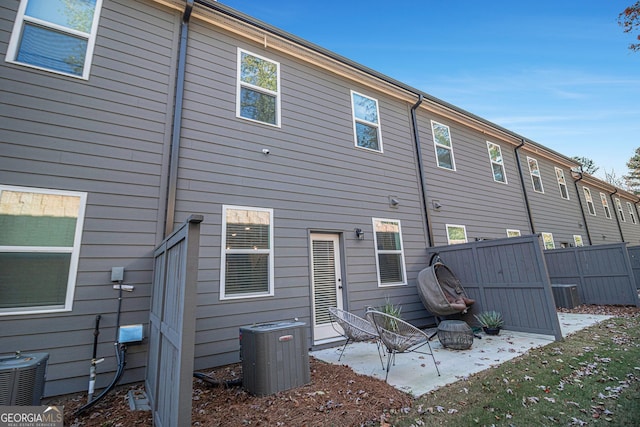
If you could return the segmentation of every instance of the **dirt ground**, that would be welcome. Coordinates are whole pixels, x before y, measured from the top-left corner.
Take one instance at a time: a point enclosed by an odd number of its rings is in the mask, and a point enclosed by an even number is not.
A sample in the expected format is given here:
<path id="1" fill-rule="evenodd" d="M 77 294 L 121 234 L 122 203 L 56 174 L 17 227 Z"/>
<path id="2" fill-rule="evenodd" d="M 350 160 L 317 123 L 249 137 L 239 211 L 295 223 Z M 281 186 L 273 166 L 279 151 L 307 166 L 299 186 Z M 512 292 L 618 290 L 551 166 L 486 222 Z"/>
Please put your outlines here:
<path id="1" fill-rule="evenodd" d="M 347 367 L 327 364 L 310 357 L 311 382 L 305 386 L 263 397 L 252 396 L 240 387 L 211 386 L 207 382 L 194 378 L 193 385 L 192 426 L 361 426 L 388 425 L 385 421 L 387 414 L 407 410 L 412 404 L 414 398 L 377 379 L 357 374 Z M 49 404 L 64 405 L 65 426 L 82 427 L 113 427 L 152 426 L 149 411 L 130 411 L 127 396 L 129 390 L 141 390 L 143 385 L 137 384 L 118 388 L 79 417 L 74 416 L 74 411 L 86 402 L 86 394 L 79 394 L 53 400 Z M 561 309 L 559 311 L 624 316 L 640 316 L 640 309 L 632 307 L 594 306 L 581 305 L 573 310 Z M 201 371 L 219 382 L 232 382 L 242 377 L 240 363 L 213 369 Z"/>

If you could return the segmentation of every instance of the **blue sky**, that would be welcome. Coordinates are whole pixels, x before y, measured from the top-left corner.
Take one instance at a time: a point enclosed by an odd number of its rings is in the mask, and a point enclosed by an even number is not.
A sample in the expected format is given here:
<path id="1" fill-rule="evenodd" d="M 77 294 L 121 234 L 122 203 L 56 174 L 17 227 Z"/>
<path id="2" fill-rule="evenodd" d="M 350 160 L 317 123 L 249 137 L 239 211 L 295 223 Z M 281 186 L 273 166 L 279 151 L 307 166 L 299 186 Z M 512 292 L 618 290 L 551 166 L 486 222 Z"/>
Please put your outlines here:
<path id="1" fill-rule="evenodd" d="M 384 2 L 375 0 L 310 1 L 290 0 L 219 0 L 224 4 L 423 91 L 544 145 L 567 156 L 587 156 L 601 169 L 595 174 L 603 179 L 605 170 L 619 177 L 628 173 L 626 164 L 640 145 L 640 52 L 631 52 L 627 46 L 635 40 L 617 24 L 618 14 L 636 0 L 540 1 L 529 2 L 494 0 L 490 2 L 467 0 L 437 1 L 433 0 Z"/>

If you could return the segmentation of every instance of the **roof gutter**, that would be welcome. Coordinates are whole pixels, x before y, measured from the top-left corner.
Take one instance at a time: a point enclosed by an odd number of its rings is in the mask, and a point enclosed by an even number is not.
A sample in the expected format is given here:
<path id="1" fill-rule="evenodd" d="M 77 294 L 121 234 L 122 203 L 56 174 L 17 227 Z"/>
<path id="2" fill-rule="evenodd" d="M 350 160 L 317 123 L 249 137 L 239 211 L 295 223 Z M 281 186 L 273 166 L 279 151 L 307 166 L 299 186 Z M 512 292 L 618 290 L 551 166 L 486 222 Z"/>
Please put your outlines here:
<path id="1" fill-rule="evenodd" d="M 523 192 L 526 210 L 532 234 L 536 233 L 535 225 L 533 219 L 531 207 L 529 202 L 528 193 L 524 179 L 521 161 L 519 151 L 525 144 L 525 140 L 521 138 L 521 143 L 517 146 L 516 146 L 514 150 L 516 158 L 516 161 L 519 173 L 520 181 Z"/>
<path id="2" fill-rule="evenodd" d="M 172 233 L 175 219 L 175 213 L 178 173 L 178 168 L 181 134 L 182 124 L 182 116 L 184 93 L 184 88 L 189 21 L 193 10 L 194 0 L 187 0 L 182 18 L 177 66 L 176 84 L 174 97 L 175 101 L 173 111 L 173 123 L 169 163 L 168 186 L 167 192 L 165 225 L 164 238 Z"/>
<path id="3" fill-rule="evenodd" d="M 583 179 L 583 173 L 581 169 L 579 172 L 572 171 L 572 176 L 574 179 L 574 184 L 577 195 L 581 213 L 587 236 L 590 246 L 593 245 L 591 234 L 589 229 L 584 207 L 580 193 L 578 189 L 578 182 Z M 578 173 L 578 178 L 575 178 L 574 173 Z"/>
<path id="4" fill-rule="evenodd" d="M 617 192 L 618 194 L 618 190 L 616 187 L 614 192 L 610 193 L 610 199 L 614 208 L 616 211 L 616 220 L 622 243 L 623 242 L 625 242 L 623 232 L 621 225 L 620 216 L 618 212 L 617 211 L 617 206 L 614 201 L 613 197 Z M 622 209 L 622 206 L 619 207 Z"/>
<path id="5" fill-rule="evenodd" d="M 419 129 L 417 119 L 416 110 L 422 103 L 424 99 L 423 95 L 419 94 L 418 96 L 418 100 L 411 108 L 411 118 L 414 141 L 418 167 L 420 187 L 427 230 L 428 247 L 433 246 L 433 234 L 431 226 L 430 216 L 427 199 L 426 183 L 421 151 L 421 145 L 419 135 Z"/>

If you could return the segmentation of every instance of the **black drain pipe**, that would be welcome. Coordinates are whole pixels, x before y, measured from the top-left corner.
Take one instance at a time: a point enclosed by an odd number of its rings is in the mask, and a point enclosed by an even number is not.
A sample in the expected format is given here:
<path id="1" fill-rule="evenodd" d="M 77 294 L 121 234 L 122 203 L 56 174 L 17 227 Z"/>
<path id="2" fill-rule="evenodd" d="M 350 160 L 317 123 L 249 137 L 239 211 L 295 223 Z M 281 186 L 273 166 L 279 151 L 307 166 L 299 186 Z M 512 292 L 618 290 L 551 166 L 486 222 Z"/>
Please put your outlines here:
<path id="1" fill-rule="evenodd" d="M 584 208 L 578 187 L 578 182 L 583 179 L 583 173 L 584 172 L 580 171 L 576 173 L 580 176 L 576 180 L 574 177 L 574 184 L 583 220 L 589 243 L 589 245 L 593 245 L 592 238 L 590 233 Z M 573 171 L 572 176 L 573 178 Z"/>
<path id="2" fill-rule="evenodd" d="M 621 220 L 620 216 L 624 214 L 622 212 L 622 214 L 618 212 L 618 207 L 613 198 L 614 195 L 619 191 L 616 187 L 614 193 L 610 193 L 610 199 L 615 210 L 616 216 L 616 220 L 618 227 L 618 228 L 622 242 L 625 242 L 623 232 L 621 225 Z M 623 211 L 622 206 L 621 204 L 619 209 Z"/>
<path id="3" fill-rule="evenodd" d="M 428 205 L 427 198 L 426 184 L 424 174 L 424 170 L 421 152 L 421 147 L 419 135 L 419 130 L 417 122 L 416 110 L 422 103 L 424 98 L 422 94 L 418 94 L 418 101 L 411 107 L 411 117 L 418 167 L 420 187 L 423 201 L 423 206 L 427 230 L 428 248 L 433 245 L 433 236 Z"/>
<path id="4" fill-rule="evenodd" d="M 194 0 L 187 0 L 182 19 L 176 81 L 175 98 L 173 113 L 173 123 L 169 167 L 168 184 L 166 205 L 165 228 L 164 237 L 168 236 L 173 230 L 173 226 L 175 219 L 175 212 L 179 157 L 181 133 L 182 112 L 183 106 L 187 45 L 190 18 L 194 3 Z"/>
<path id="5" fill-rule="evenodd" d="M 528 197 L 528 193 L 524 179 L 521 161 L 519 153 L 519 149 L 525 145 L 525 140 L 521 138 L 521 142 L 514 150 L 519 173 L 520 181 L 523 192 L 527 214 L 532 234 L 536 233 L 535 225 L 533 220 L 531 208 Z"/>

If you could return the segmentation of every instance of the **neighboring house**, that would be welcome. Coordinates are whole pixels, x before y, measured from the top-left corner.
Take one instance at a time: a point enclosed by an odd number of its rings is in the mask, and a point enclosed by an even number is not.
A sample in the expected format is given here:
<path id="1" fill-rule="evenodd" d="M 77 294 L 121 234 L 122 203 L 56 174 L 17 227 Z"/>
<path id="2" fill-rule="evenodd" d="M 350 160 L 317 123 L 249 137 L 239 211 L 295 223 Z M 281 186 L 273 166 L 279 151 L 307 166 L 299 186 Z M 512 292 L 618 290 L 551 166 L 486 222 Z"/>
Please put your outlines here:
<path id="1" fill-rule="evenodd" d="M 148 323 L 153 250 L 169 232 L 192 214 L 202 214 L 198 284 L 196 370 L 238 361 L 238 329 L 247 324 L 297 319 L 309 324 L 309 346 L 327 345 L 336 339 L 325 308 L 335 305 L 361 314 L 367 306 L 383 304 L 387 298 L 403 307 L 403 317 L 421 326 L 433 321 L 420 302 L 415 287 L 416 276 L 428 263 L 426 247 L 541 232 L 551 245 L 590 244 L 583 223 L 582 186 L 586 185 L 601 212 L 600 190 L 607 196 L 612 218 L 604 229 L 588 218 L 588 226 L 617 241 L 640 242 L 636 199 L 630 195 L 588 176 L 576 186 L 570 171 L 578 166 L 568 158 L 487 121 L 220 4 L 171 0 L 95 0 L 66 16 L 42 5 L 55 4 L 65 10 L 72 3 L 10 0 L 0 6 L 0 44 L 6 59 L 0 66 L 1 115 L 0 138 L 0 258 L 0 347 L 4 352 L 48 351 L 51 356 L 45 394 L 56 395 L 86 389 L 96 315 L 103 315 L 98 355 L 107 359 L 100 367 L 99 388 L 110 379 L 103 377 L 115 368 L 113 353 L 117 296 L 110 280 L 111 267 L 125 266 L 125 283 L 136 287 L 122 299 L 122 324 Z M 124 382 L 144 379 L 147 349 L 141 344 L 130 348 Z M 617 236 L 612 226 L 624 215 Z"/>

